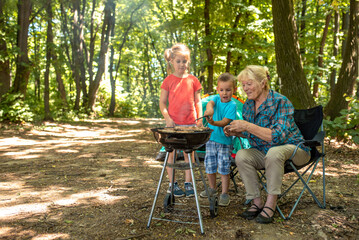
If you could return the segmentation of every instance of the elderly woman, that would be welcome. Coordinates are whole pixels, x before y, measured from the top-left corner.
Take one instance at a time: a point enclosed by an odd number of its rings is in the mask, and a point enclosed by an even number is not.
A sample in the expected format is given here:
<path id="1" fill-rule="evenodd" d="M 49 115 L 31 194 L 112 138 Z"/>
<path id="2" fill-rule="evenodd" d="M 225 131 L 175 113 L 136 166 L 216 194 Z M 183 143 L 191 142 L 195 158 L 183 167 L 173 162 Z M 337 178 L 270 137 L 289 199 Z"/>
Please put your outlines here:
<path id="1" fill-rule="evenodd" d="M 282 179 L 284 172 L 284 163 L 292 154 L 297 144 L 304 139 L 295 123 L 293 118 L 294 110 L 292 103 L 284 96 L 270 89 L 269 84 L 270 77 L 266 67 L 252 65 L 247 67 L 239 74 L 238 79 L 247 95 L 247 99 L 243 106 L 243 120 L 238 120 L 232 121 L 230 125 L 226 126 L 224 130 L 228 136 L 247 137 L 252 148 L 239 150 L 236 155 L 236 164 L 246 190 L 246 199 L 253 200 L 251 207 L 241 214 L 242 217 L 249 220 L 254 219 L 259 223 L 272 223 L 277 201 L 277 197 L 281 192 Z M 264 168 L 267 181 L 268 196 L 264 204 L 260 195 L 260 188 L 257 171 Z M 309 148 L 303 146 L 297 152 L 293 160 L 294 164 L 299 165 L 303 165 L 310 160 Z"/>

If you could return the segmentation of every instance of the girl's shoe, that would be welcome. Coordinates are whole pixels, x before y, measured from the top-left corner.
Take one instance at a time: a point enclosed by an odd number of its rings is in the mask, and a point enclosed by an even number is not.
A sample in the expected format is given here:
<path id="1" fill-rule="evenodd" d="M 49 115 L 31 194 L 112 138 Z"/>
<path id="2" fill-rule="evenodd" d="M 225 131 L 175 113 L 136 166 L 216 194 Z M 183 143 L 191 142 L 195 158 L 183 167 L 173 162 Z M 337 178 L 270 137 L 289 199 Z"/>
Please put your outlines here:
<path id="1" fill-rule="evenodd" d="M 185 185 L 185 193 L 186 197 L 190 197 L 194 196 L 194 191 L 192 183 L 188 182 L 186 182 Z"/>
<path id="2" fill-rule="evenodd" d="M 184 191 L 179 187 L 177 182 L 175 182 L 173 186 L 173 193 L 175 197 L 182 197 L 186 195 Z M 167 191 L 167 193 L 171 193 L 171 187 L 170 185 Z"/>

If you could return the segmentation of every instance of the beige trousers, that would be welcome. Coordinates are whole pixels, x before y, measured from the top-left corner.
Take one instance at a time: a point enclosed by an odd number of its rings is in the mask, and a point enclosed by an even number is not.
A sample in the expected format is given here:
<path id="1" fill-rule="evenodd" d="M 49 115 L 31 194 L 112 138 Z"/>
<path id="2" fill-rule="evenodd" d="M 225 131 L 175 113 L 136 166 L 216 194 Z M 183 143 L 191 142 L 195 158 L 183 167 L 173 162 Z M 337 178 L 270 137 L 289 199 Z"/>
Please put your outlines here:
<path id="1" fill-rule="evenodd" d="M 277 146 L 270 148 L 266 154 L 254 148 L 248 149 L 242 149 L 237 152 L 236 157 L 236 164 L 246 190 L 246 199 L 252 199 L 260 197 L 260 191 L 261 187 L 258 178 L 257 170 L 265 169 L 265 173 L 268 193 L 272 195 L 279 195 L 281 192 L 282 180 L 284 173 L 284 162 L 290 158 L 296 146 L 291 144 L 287 144 L 285 145 Z M 299 148 L 293 160 L 294 164 L 300 166 L 308 162 L 310 158 L 310 154 Z"/>

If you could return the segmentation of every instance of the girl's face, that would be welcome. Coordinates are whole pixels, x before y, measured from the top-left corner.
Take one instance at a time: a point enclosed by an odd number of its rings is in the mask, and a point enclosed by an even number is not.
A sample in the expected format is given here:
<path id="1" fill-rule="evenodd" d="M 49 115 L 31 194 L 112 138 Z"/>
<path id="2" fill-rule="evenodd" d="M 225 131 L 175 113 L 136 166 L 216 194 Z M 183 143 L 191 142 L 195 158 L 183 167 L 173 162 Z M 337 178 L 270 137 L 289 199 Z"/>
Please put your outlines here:
<path id="1" fill-rule="evenodd" d="M 264 90 L 265 84 L 259 82 L 254 80 L 248 79 L 244 80 L 242 80 L 242 86 L 244 91 L 247 95 L 247 98 L 251 100 L 257 101 L 265 91 Z"/>
<path id="2" fill-rule="evenodd" d="M 188 68 L 189 64 L 188 57 L 184 55 L 180 55 L 178 53 L 172 61 L 171 59 L 171 62 L 173 66 L 174 70 L 174 74 L 181 76 L 181 75 L 185 74 Z"/>
<path id="3" fill-rule="evenodd" d="M 217 91 L 220 96 L 221 99 L 222 100 L 220 101 L 225 103 L 231 101 L 232 95 L 233 95 L 234 87 L 232 82 L 230 81 L 224 82 L 220 81 L 218 82 Z"/>

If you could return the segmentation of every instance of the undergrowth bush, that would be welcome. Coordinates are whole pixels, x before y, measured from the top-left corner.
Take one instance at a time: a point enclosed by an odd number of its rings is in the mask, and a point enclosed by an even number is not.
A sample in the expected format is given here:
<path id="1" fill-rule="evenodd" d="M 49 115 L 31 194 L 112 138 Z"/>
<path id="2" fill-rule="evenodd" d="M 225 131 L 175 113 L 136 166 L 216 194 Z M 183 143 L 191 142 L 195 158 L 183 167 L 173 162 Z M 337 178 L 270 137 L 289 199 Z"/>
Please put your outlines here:
<path id="1" fill-rule="evenodd" d="M 331 121 L 329 119 L 325 119 L 324 122 L 326 133 L 326 135 L 332 138 L 337 138 L 338 140 L 347 141 L 345 142 L 351 141 L 359 145 L 359 100 L 352 99 L 349 110 L 344 109 L 340 112 L 341 116 L 338 117 Z"/>
<path id="2" fill-rule="evenodd" d="M 18 94 L 8 94 L 4 95 L 0 103 L 0 121 L 7 121 L 15 123 L 28 122 L 32 122 L 34 119 L 35 114 L 34 113 L 27 102 L 24 99 L 22 94 L 16 93 Z"/>

